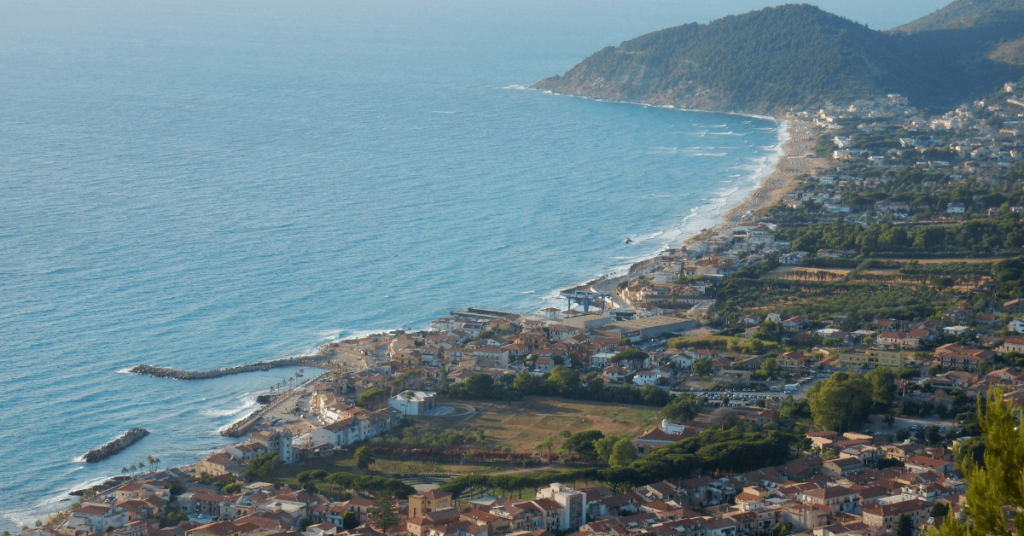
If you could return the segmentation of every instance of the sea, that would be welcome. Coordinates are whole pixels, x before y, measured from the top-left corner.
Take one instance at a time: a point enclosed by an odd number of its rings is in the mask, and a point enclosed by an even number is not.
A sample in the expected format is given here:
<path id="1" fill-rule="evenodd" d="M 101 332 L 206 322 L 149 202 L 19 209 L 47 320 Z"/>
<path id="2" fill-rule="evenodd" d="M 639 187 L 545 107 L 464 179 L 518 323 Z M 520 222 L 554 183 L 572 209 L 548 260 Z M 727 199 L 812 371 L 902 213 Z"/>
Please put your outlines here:
<path id="1" fill-rule="evenodd" d="M 626 267 L 714 224 L 764 178 L 780 154 L 781 126 L 771 119 L 676 110 L 563 96 L 527 89 L 541 78 L 564 72 L 595 50 L 659 28 L 765 7 L 756 1 L 611 0 L 148 0 L 4 0 L 0 5 L 0 424 L 0 529 L 15 530 L 70 504 L 67 491 L 99 482 L 155 455 L 164 467 L 191 463 L 226 444 L 218 431 L 256 408 L 255 397 L 297 372 L 288 368 L 191 383 L 135 376 L 125 370 L 141 363 L 200 370 L 304 354 L 326 342 L 394 328 L 422 328 L 455 308 L 476 307 L 525 312 L 561 305 L 557 291 Z M 822 7 L 877 28 L 892 27 L 938 8 L 940 1 L 825 3 Z M 152 434 L 112 459 L 89 465 L 80 456 L 137 425 Z"/>

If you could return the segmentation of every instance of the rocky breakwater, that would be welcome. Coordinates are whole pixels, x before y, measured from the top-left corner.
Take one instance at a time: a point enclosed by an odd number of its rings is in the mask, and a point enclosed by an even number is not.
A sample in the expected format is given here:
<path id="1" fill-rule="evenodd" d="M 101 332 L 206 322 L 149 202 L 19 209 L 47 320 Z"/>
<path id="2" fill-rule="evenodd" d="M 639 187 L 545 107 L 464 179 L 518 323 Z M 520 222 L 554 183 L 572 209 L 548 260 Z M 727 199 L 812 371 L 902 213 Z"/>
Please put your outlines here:
<path id="1" fill-rule="evenodd" d="M 84 456 L 85 461 L 91 463 L 98 462 L 115 455 L 126 449 L 136 442 L 150 434 L 148 430 L 136 427 L 129 430 L 119 437 L 101 447 L 88 452 Z"/>
<path id="2" fill-rule="evenodd" d="M 282 359 L 203 371 L 188 371 L 165 367 L 160 367 L 149 365 L 139 365 L 129 369 L 129 372 L 142 375 L 147 375 L 155 377 L 182 380 L 200 380 L 211 379 L 234 374 L 262 371 L 266 371 L 275 368 L 298 366 L 307 366 L 316 364 L 325 358 L 319 351 L 317 355 Z"/>

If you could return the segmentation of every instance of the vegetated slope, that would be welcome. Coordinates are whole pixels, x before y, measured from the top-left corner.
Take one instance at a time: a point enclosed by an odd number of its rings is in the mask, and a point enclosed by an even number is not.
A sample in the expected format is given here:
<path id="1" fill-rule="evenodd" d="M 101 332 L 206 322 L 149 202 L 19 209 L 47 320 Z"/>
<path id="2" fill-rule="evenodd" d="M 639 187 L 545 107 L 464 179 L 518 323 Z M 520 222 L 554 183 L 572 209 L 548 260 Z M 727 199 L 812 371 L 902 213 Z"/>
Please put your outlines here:
<path id="1" fill-rule="evenodd" d="M 787 5 L 719 19 L 704 25 L 694 23 L 654 32 L 596 52 L 563 75 L 541 80 L 534 87 L 564 93 L 616 100 L 667 104 L 705 110 L 772 113 L 788 107 L 809 108 L 832 102 L 839 104 L 896 93 L 906 96 L 914 106 L 936 109 L 949 108 L 1022 73 L 1020 67 L 988 58 L 998 42 L 1015 33 L 1024 38 L 1024 26 L 1004 25 L 996 37 L 976 28 L 909 33 L 876 31 L 808 5 Z"/>
<path id="2" fill-rule="evenodd" d="M 1024 10 L 1024 0 L 955 0 L 955 1 L 930 14 L 905 25 L 895 28 L 895 31 L 918 31 L 963 28 L 967 28 L 1010 20 L 1019 20 L 1020 15 Z"/>

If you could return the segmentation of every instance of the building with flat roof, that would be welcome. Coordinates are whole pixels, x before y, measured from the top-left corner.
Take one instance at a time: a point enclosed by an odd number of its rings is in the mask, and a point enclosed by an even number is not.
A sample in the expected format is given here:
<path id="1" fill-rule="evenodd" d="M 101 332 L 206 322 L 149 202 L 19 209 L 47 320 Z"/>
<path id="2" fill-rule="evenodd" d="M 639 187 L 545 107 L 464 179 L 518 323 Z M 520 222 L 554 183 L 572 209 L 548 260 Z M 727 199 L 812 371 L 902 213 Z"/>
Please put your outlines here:
<path id="1" fill-rule="evenodd" d="M 562 324 L 571 327 L 583 330 L 600 328 L 614 322 L 615 318 L 610 316 L 589 314 L 573 317 L 562 320 Z"/>
<path id="2" fill-rule="evenodd" d="M 890 350 L 886 349 L 871 348 L 866 350 L 842 350 L 839 355 L 840 365 L 857 368 L 875 368 L 879 366 L 886 366 L 895 370 L 901 368 L 904 362 L 902 349 L 894 349 Z"/>
<path id="3" fill-rule="evenodd" d="M 694 321 L 670 316 L 660 315 L 625 321 L 609 323 L 604 329 L 620 331 L 621 337 L 634 342 L 651 339 L 671 333 L 691 329 L 696 325 Z"/>
<path id="4" fill-rule="evenodd" d="M 404 415 L 421 415 L 435 408 L 437 404 L 437 396 L 435 392 L 412 391 L 402 391 L 389 400 L 389 406 L 396 409 Z"/>

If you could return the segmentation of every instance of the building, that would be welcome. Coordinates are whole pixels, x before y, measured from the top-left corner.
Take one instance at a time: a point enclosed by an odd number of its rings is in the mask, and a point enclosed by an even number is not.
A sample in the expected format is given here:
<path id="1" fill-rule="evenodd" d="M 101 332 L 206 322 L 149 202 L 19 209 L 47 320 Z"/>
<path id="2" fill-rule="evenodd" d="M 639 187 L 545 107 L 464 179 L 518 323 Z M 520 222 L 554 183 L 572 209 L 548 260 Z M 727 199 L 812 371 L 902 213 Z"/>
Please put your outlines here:
<path id="1" fill-rule="evenodd" d="M 823 466 L 826 471 L 831 473 L 836 476 L 845 476 L 862 472 L 865 466 L 862 460 L 856 456 L 847 457 L 824 461 Z"/>
<path id="2" fill-rule="evenodd" d="M 286 433 L 274 431 L 261 431 L 253 433 L 249 436 L 250 442 L 262 444 L 269 451 L 276 451 L 280 454 L 281 463 L 290 464 L 296 462 L 296 457 L 293 448 L 292 438 Z"/>
<path id="3" fill-rule="evenodd" d="M 389 406 L 395 409 L 404 415 L 421 415 L 436 408 L 437 402 L 437 396 L 435 392 L 413 391 L 403 391 L 396 395 L 389 400 Z"/>
<path id="4" fill-rule="evenodd" d="M 695 321 L 668 316 L 652 316 L 627 321 L 615 322 L 606 325 L 605 330 L 618 330 L 622 337 L 634 342 L 651 339 L 675 332 L 691 329 L 696 326 Z"/>
<path id="5" fill-rule="evenodd" d="M 963 369 L 971 371 L 976 370 L 979 363 L 984 362 L 991 362 L 995 352 L 988 350 L 966 347 L 961 345 L 951 344 L 947 344 L 936 349 L 935 354 L 940 360 L 942 366 L 949 369 Z"/>
<path id="6" fill-rule="evenodd" d="M 839 353 L 839 358 L 841 366 L 856 368 L 875 368 L 879 366 L 885 366 L 895 370 L 901 368 L 904 362 L 902 349 L 886 349 L 872 348 L 865 350 L 860 350 L 852 349 L 844 350 Z"/>
<path id="7" fill-rule="evenodd" d="M 427 513 L 442 509 L 451 508 L 452 493 L 436 489 L 419 494 L 408 496 L 408 517 L 419 517 Z"/>
<path id="8" fill-rule="evenodd" d="M 1012 338 L 1008 338 L 1004 340 L 1002 345 L 996 349 L 997 353 L 1003 354 L 1001 353 L 1013 352 L 1024 353 L 1024 339 Z"/>
<path id="9" fill-rule="evenodd" d="M 697 435 L 698 431 L 691 428 L 688 430 L 685 425 L 669 423 L 667 419 L 663 419 L 660 427 L 651 428 L 636 438 L 634 440 L 635 451 L 637 455 L 641 457 L 648 453 L 653 449 L 659 447 L 669 445 L 678 441 Z"/>
<path id="10" fill-rule="evenodd" d="M 547 488 L 542 488 L 537 491 L 536 497 L 542 499 L 550 499 L 562 506 L 561 514 L 557 521 L 557 530 L 563 532 L 573 532 L 586 522 L 587 501 L 585 493 L 573 489 L 558 483 L 552 483 Z"/>
<path id="11" fill-rule="evenodd" d="M 803 492 L 799 497 L 800 501 L 805 504 L 815 505 L 827 507 L 831 513 L 845 512 L 850 513 L 857 511 L 860 507 L 860 496 L 859 492 L 853 490 L 842 486 L 832 486 L 823 488 L 808 490 Z"/>
<path id="12" fill-rule="evenodd" d="M 82 530 L 95 533 L 104 533 L 108 527 L 119 528 L 128 523 L 128 519 L 125 509 L 119 506 L 105 505 L 90 503 L 72 512 L 67 522 L 67 527 L 74 531 Z"/>
<path id="13" fill-rule="evenodd" d="M 1002 306 L 1002 311 L 1006 313 L 1013 314 L 1019 314 L 1024 313 L 1024 301 L 1018 298 L 1004 302 Z"/>
<path id="14" fill-rule="evenodd" d="M 600 315 L 592 315 L 583 315 L 565 319 L 562 322 L 564 325 L 581 330 L 601 328 L 615 321 L 615 317 Z"/>
<path id="15" fill-rule="evenodd" d="M 895 531 L 897 523 L 901 515 L 909 515 L 916 527 L 928 520 L 932 503 L 915 499 L 905 501 L 887 505 L 879 505 L 864 509 L 862 516 L 865 524 L 871 527 L 882 528 L 888 531 Z"/>

